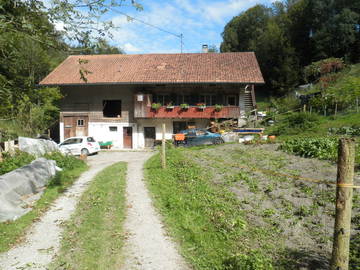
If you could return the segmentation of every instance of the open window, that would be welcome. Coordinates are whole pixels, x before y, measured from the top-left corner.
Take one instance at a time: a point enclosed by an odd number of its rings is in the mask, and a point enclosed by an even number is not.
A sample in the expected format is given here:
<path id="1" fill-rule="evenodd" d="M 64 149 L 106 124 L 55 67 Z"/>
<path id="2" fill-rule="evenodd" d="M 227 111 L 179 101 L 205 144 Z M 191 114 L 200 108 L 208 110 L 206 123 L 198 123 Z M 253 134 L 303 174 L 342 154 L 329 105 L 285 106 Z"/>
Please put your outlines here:
<path id="1" fill-rule="evenodd" d="M 121 100 L 103 100 L 103 116 L 106 117 L 121 117 Z"/>

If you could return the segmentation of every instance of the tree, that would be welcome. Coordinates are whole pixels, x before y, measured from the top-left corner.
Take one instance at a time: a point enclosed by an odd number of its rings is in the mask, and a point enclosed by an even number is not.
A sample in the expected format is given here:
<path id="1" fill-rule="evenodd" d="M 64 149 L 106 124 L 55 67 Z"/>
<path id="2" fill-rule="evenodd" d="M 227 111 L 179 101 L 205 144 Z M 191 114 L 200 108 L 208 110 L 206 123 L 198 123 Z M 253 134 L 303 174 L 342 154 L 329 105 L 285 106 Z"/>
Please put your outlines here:
<path id="1" fill-rule="evenodd" d="M 297 84 L 303 83 L 303 68 L 313 62 L 332 57 L 342 58 L 348 63 L 354 63 L 360 61 L 360 1 L 343 0 L 339 1 L 329 0 L 286 0 L 274 2 L 271 8 L 263 5 L 257 5 L 236 16 L 226 25 L 222 34 L 223 40 L 220 48 L 221 52 L 250 51 L 255 51 L 268 88 L 277 94 L 283 94 L 291 89 Z"/>
<path id="2" fill-rule="evenodd" d="M 97 42 L 96 43 L 86 42 L 81 42 L 79 46 L 73 48 L 72 50 L 73 54 L 81 54 L 85 55 L 94 54 L 124 54 L 123 50 L 117 47 L 110 45 L 105 39 L 99 38 Z"/>
<path id="3" fill-rule="evenodd" d="M 112 20 L 104 20 L 104 15 L 111 10 L 126 5 L 127 2 L 137 10 L 142 10 L 142 6 L 134 0 L 98 0 L 94 1 L 82 0 L 52 0 L 45 6 L 43 1 L 37 0 L 25 0 L 21 1 L 3 0 L 0 4 L 0 31 L 22 33 L 30 38 L 46 44 L 51 47 L 59 45 L 58 43 L 54 43 L 51 35 L 47 40 L 46 35 L 43 30 L 43 26 L 47 24 L 56 25 L 61 25 L 63 29 L 60 34 L 67 40 L 72 41 L 79 42 L 87 37 L 92 43 L 99 37 L 103 37 L 107 36 L 111 38 L 111 33 L 109 30 L 114 27 Z M 54 31 L 54 33 L 59 34 L 59 32 Z"/>
<path id="4" fill-rule="evenodd" d="M 258 61 L 268 87 L 277 94 L 283 94 L 287 92 L 289 88 L 297 83 L 299 71 L 298 66 L 298 59 L 294 56 L 295 52 L 291 45 L 285 28 L 287 24 L 286 7 L 280 3 L 276 3 L 274 9 L 268 8 L 262 5 L 258 5 L 235 17 L 226 25 L 222 35 L 224 40 L 221 45 L 221 52 L 234 51 L 253 51 L 257 54 Z"/>

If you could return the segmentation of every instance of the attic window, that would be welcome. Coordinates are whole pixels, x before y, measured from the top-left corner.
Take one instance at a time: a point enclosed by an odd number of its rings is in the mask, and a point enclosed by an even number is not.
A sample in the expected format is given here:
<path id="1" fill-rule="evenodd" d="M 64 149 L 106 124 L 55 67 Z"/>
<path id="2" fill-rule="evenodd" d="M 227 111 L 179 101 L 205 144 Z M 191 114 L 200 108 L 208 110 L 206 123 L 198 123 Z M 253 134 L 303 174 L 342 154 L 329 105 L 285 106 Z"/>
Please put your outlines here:
<path id="1" fill-rule="evenodd" d="M 121 100 L 103 100 L 103 116 L 106 117 L 121 117 Z"/>

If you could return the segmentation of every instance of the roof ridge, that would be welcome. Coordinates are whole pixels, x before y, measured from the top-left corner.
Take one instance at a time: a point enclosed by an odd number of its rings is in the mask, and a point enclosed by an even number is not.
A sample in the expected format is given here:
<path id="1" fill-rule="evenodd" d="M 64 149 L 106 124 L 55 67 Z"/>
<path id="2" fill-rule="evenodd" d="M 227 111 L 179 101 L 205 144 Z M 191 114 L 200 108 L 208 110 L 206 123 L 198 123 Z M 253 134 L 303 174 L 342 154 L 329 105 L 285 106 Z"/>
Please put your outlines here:
<path id="1" fill-rule="evenodd" d="M 160 55 L 215 55 L 234 54 L 255 54 L 255 52 L 253 51 L 246 51 L 242 52 L 230 52 L 210 53 L 200 53 L 202 52 L 194 53 L 158 53 L 138 54 L 100 54 L 76 55 L 71 55 L 67 57 L 92 57 L 97 56 L 95 57 L 112 56 L 146 56 L 155 55 L 153 56 Z"/>

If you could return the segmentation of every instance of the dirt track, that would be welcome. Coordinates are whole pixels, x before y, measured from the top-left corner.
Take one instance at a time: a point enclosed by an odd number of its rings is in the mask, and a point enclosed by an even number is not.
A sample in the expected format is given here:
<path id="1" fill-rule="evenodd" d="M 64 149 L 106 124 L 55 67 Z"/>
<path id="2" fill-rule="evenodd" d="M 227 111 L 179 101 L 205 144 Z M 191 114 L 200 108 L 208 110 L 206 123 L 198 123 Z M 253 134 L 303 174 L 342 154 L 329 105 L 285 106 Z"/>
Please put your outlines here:
<path id="1" fill-rule="evenodd" d="M 127 238 L 124 250 L 125 255 L 119 253 L 119 256 L 125 256 L 125 264 L 123 269 L 144 269 L 148 270 L 153 269 L 187 269 L 182 258 L 178 253 L 174 243 L 167 237 L 162 225 L 160 218 L 154 209 L 152 203 L 142 179 L 143 174 L 142 169 L 144 162 L 153 154 L 150 152 L 122 152 L 105 152 L 88 158 L 90 169 L 86 172 L 60 197 L 54 202 L 52 206 L 41 218 L 38 222 L 34 223 L 26 235 L 24 242 L 7 252 L 0 255 L 0 269 L 8 270 L 11 269 L 47 269 L 46 267 L 52 260 L 59 250 L 62 230 L 61 224 L 70 218 L 75 209 L 77 201 L 95 175 L 104 168 L 118 161 L 124 161 L 128 163 L 127 180 L 127 187 L 128 213 L 125 226 L 125 230 Z"/>

